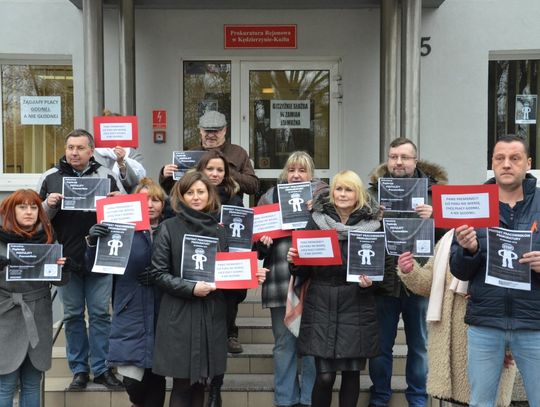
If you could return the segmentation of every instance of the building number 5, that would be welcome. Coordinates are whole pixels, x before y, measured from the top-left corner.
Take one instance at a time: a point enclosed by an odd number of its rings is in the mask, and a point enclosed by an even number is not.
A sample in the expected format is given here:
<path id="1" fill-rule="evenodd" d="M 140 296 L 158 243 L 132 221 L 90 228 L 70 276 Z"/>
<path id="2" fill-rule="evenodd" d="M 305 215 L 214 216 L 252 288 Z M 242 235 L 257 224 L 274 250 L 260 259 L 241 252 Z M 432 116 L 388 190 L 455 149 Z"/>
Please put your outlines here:
<path id="1" fill-rule="evenodd" d="M 430 54 L 432 49 L 430 44 L 429 43 L 431 37 L 422 37 L 421 40 L 421 55 L 422 57 L 427 56 Z"/>

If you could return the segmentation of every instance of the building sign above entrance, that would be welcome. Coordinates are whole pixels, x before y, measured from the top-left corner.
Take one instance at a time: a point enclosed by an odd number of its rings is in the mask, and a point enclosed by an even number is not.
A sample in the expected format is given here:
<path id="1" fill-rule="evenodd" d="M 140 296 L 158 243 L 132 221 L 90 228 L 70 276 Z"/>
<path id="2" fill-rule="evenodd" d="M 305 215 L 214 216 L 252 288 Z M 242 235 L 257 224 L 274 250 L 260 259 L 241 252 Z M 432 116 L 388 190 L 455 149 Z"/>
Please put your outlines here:
<path id="1" fill-rule="evenodd" d="M 297 48 L 296 35 L 296 25 L 224 25 L 224 45 L 225 49 L 232 48 Z"/>

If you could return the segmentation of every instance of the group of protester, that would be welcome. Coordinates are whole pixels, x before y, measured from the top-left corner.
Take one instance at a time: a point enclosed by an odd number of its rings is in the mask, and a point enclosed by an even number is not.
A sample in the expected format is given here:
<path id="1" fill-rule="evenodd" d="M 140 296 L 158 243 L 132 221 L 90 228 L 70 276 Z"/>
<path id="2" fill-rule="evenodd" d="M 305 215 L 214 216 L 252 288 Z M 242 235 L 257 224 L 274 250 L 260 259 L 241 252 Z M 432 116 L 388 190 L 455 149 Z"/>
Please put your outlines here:
<path id="1" fill-rule="evenodd" d="M 62 243 L 64 256 L 56 262 L 63 267 L 61 281 L 56 282 L 63 303 L 67 359 L 73 375 L 70 390 L 84 390 L 90 380 L 113 389 L 125 387 L 133 406 L 164 406 L 166 376 L 174 378 L 169 406 L 202 406 L 208 388 L 207 407 L 222 406 L 221 392 L 228 353 L 243 352 L 235 322 L 239 304 L 246 298 L 246 290 L 217 290 L 213 284 L 182 279 L 183 236 L 187 234 L 217 238 L 219 251 L 228 251 L 227 239 L 218 217 L 220 205 L 242 206 L 242 194 L 255 194 L 260 186 L 246 151 L 225 140 L 227 122 L 221 113 L 209 111 L 200 118 L 201 145 L 197 149 L 206 151 L 196 167 L 176 182 L 172 176 L 179 169 L 173 164 L 164 165 L 159 175 L 159 184 L 147 178 L 138 153 L 123 148 L 95 149 L 92 135 L 84 130 L 75 130 L 66 136 L 65 153 L 56 166 L 43 174 L 36 191 L 18 190 L 2 202 L 0 212 L 0 407 L 11 406 L 16 389 L 20 388 L 20 406 L 39 406 L 41 377 L 51 364 L 52 311 L 49 283 L 42 281 L 6 281 L 7 243 Z M 378 178 L 427 178 L 429 185 L 448 182 L 446 172 L 438 166 L 419 160 L 415 144 L 406 138 L 394 139 L 389 148 L 387 161 L 373 171 L 369 188 L 353 170 L 339 171 L 328 184 L 316 178 L 313 158 L 302 150 L 291 153 L 277 182 L 282 183 L 311 182 L 312 200 L 307 203 L 311 214 L 305 230 L 337 230 L 342 266 L 295 266 L 297 254 L 288 236 L 274 239 L 265 234 L 253 245 L 264 265 L 255 273 L 262 286 L 262 306 L 270 309 L 274 340 L 274 403 L 278 406 L 330 406 L 337 372 L 341 372 L 339 406 L 356 407 L 360 389 L 359 373 L 369 361 L 370 406 L 389 406 L 392 390 L 392 353 L 401 314 L 407 343 L 406 398 L 410 406 L 427 406 L 429 396 L 473 406 L 508 406 L 515 373 L 514 359 L 522 374 L 530 406 L 540 406 L 540 296 L 540 238 L 536 227 L 540 214 L 540 194 L 534 178 L 527 173 L 531 164 L 526 143 L 511 135 L 497 141 L 493 153 L 494 183 L 498 184 L 502 227 L 533 231 L 533 250 L 518 261 L 531 264 L 531 292 L 486 285 L 486 233 L 466 225 L 439 233 L 434 257 L 425 262 L 407 252 L 398 257 L 385 256 L 384 281 L 375 284 L 367 275 L 361 275 L 358 283 L 347 282 L 348 231 L 378 231 L 387 212 L 376 202 Z M 97 223 L 95 212 L 61 209 L 63 177 L 109 178 L 110 194 L 146 192 L 151 228 L 135 233 L 125 274 L 115 276 L 91 272 L 97 240 L 111 233 L 107 226 Z M 303 309 L 298 333 L 289 327 L 290 296 L 297 288 Z M 261 196 L 258 206 L 278 202 L 277 188 L 273 187 Z M 434 211 L 429 203 L 417 205 L 413 217 L 430 218 Z M 112 299 L 112 323 L 108 312 Z M 120 382 L 113 369 L 123 376 Z"/>

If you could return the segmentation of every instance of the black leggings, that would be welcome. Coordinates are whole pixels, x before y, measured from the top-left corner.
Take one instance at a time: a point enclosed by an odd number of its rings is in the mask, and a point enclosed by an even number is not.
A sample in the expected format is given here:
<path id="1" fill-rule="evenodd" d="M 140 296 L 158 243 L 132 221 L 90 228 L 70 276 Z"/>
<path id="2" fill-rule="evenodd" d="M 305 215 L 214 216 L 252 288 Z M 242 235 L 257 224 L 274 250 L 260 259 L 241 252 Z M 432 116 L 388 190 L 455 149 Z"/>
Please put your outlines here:
<path id="1" fill-rule="evenodd" d="M 336 376 L 336 372 L 318 372 L 315 381 L 312 393 L 312 407 L 328 407 L 331 405 L 333 384 L 334 384 Z M 339 392 L 339 407 L 356 407 L 359 395 L 360 384 L 359 381 L 359 371 L 342 371 L 341 376 L 342 377 L 341 386 Z"/>
<path id="2" fill-rule="evenodd" d="M 123 381 L 130 400 L 134 405 L 144 407 L 162 407 L 165 399 L 165 377 L 152 373 L 151 369 L 146 369 L 143 376 L 142 381 L 140 381 L 124 376 Z"/>
<path id="3" fill-rule="evenodd" d="M 190 379 L 185 379 L 173 378 L 173 384 L 170 399 L 169 407 L 202 407 L 204 402 L 204 385 L 200 383 L 196 383 L 190 386 Z"/>

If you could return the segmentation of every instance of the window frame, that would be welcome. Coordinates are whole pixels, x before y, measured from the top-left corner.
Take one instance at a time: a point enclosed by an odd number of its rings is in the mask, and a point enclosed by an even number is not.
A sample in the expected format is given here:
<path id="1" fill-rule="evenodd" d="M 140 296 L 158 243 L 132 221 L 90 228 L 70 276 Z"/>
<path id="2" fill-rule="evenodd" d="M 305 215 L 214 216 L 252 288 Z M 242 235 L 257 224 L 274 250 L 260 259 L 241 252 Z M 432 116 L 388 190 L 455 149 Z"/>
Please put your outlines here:
<path id="1" fill-rule="evenodd" d="M 35 189 L 42 174 L 42 173 L 3 173 L 4 161 L 4 155 L 3 108 L 3 96 L 1 78 L 0 76 L 0 101 L 2 101 L 2 109 L 0 109 L 0 145 L 0 178 L 0 192 L 11 192 L 23 188 Z M 42 55 L 38 54 L 34 55 L 0 55 L 0 65 L 71 65 L 73 74 L 73 109 L 75 112 L 75 96 L 76 92 L 75 70 L 72 58 L 68 55 Z"/>

